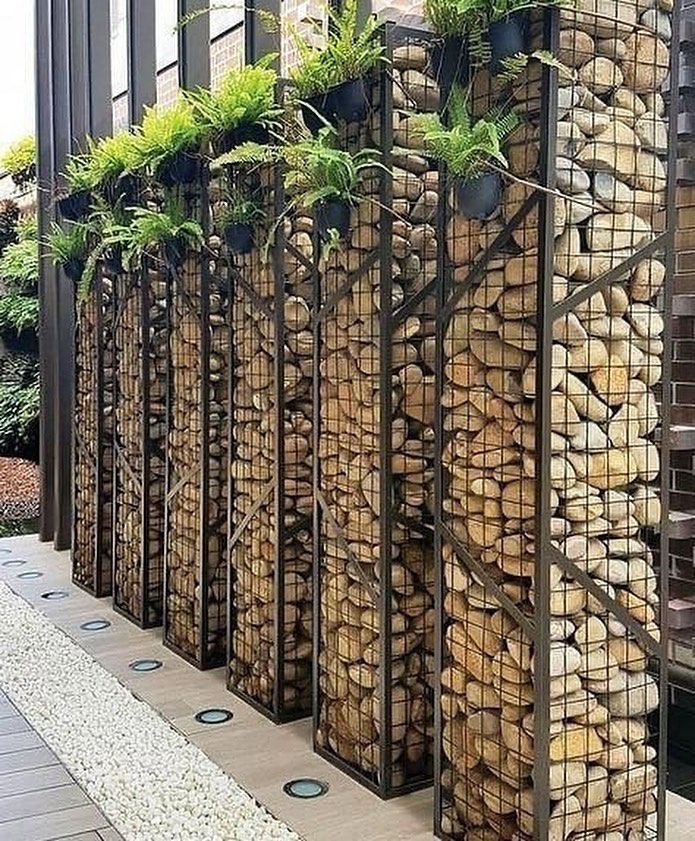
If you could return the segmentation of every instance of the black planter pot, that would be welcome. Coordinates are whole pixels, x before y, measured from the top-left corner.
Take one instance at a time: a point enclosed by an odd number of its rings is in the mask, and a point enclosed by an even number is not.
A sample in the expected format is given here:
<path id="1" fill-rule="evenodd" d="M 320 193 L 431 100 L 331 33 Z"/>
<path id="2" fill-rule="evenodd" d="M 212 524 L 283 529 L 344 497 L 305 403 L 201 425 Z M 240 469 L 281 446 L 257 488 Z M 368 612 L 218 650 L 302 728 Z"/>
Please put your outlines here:
<path id="1" fill-rule="evenodd" d="M 307 128 L 312 134 L 316 134 L 324 125 L 316 112 L 330 122 L 331 114 L 329 109 L 328 94 L 321 94 L 321 95 L 309 98 L 300 104 L 300 108 L 303 120 Z"/>
<path id="2" fill-rule="evenodd" d="M 327 109 L 335 118 L 347 122 L 361 122 L 366 118 L 369 106 L 369 100 L 365 78 L 360 78 L 346 81 L 335 88 L 328 94 Z"/>
<path id="3" fill-rule="evenodd" d="M 183 266 L 186 256 L 187 247 L 185 243 L 177 239 L 166 241 L 163 248 L 165 258 L 170 266 L 177 270 Z"/>
<path id="4" fill-rule="evenodd" d="M 457 207 L 460 213 L 467 218 L 482 220 L 488 218 L 496 209 L 502 200 L 503 182 L 501 176 L 495 172 L 488 172 L 474 179 L 467 181 L 460 180 L 456 186 L 456 197 Z"/>
<path id="5" fill-rule="evenodd" d="M 166 187 L 172 187 L 178 184 L 189 184 L 197 179 L 199 172 L 199 160 L 197 156 L 188 152 L 181 151 L 163 160 L 156 169 L 155 176 L 156 180 Z"/>
<path id="6" fill-rule="evenodd" d="M 217 136 L 212 142 L 214 153 L 218 156 L 227 152 L 239 145 L 246 142 L 252 142 L 261 144 L 265 144 L 269 142 L 270 136 L 268 129 L 264 126 L 257 124 L 249 124 L 244 126 L 240 126 L 233 130 L 229 131 Z"/>
<path id="7" fill-rule="evenodd" d="M 231 252 L 235 254 L 247 254 L 253 249 L 253 229 L 251 225 L 247 223 L 232 223 L 227 226 L 224 231 L 224 238 Z"/>
<path id="8" fill-rule="evenodd" d="M 491 51 L 490 71 L 494 76 L 503 69 L 502 60 L 520 53 L 526 52 L 526 44 L 528 28 L 528 15 L 524 12 L 516 12 L 497 22 L 490 24 L 488 34 Z"/>
<path id="9" fill-rule="evenodd" d="M 91 204 L 92 198 L 91 192 L 87 190 L 79 190 L 62 198 L 58 202 L 58 208 L 62 217 L 70 221 L 76 221 L 82 219 L 88 212 Z"/>
<path id="10" fill-rule="evenodd" d="M 63 264 L 63 268 L 66 275 L 69 279 L 75 283 L 80 283 L 85 266 L 85 262 L 79 259 L 73 258 Z"/>
<path id="11" fill-rule="evenodd" d="M 122 248 L 119 246 L 115 246 L 104 253 L 104 266 L 108 272 L 115 275 L 119 274 L 123 271 L 122 262 Z"/>
<path id="12" fill-rule="evenodd" d="M 123 173 L 116 178 L 105 183 L 102 188 L 101 191 L 109 204 L 114 205 L 120 202 L 125 206 L 129 206 L 133 204 L 137 201 L 139 194 L 139 182 L 137 177 L 129 173 Z"/>
<path id="13" fill-rule="evenodd" d="M 335 229 L 341 238 L 345 237 L 349 231 L 350 215 L 350 205 L 348 201 L 337 199 L 332 199 L 318 203 L 315 209 L 315 217 L 319 235 L 323 240 L 327 240 L 329 230 Z"/>
<path id="14" fill-rule="evenodd" d="M 430 48 L 430 67 L 436 80 L 443 91 L 449 91 L 454 84 L 464 85 L 468 82 L 470 74 L 469 67 L 468 51 L 463 36 L 451 36 L 433 43 Z"/>

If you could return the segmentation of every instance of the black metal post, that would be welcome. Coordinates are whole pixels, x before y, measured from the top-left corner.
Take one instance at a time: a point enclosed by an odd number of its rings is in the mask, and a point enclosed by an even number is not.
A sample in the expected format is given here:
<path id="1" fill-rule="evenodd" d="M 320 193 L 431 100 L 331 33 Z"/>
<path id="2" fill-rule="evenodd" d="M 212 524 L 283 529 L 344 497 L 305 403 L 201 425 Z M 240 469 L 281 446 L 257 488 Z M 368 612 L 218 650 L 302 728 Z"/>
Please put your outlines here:
<path id="1" fill-rule="evenodd" d="M 128 92 L 129 119 L 132 125 L 140 122 L 145 107 L 154 104 L 156 100 L 156 50 L 155 3 L 138 0 L 127 0 L 127 14 L 126 18 L 127 32 Z"/>
<path id="2" fill-rule="evenodd" d="M 88 17 L 87 21 L 88 41 L 87 45 L 88 55 L 88 124 L 91 135 L 95 138 L 109 136 L 113 129 L 113 106 L 112 102 L 110 4 L 106 2 L 92 3 L 87 6 Z"/>
<path id="3" fill-rule="evenodd" d="M 249 0 L 245 6 L 244 19 L 245 57 L 246 63 L 254 63 L 267 54 L 276 53 L 277 57 L 274 65 L 278 71 L 280 68 L 281 40 L 280 26 L 274 31 L 268 31 L 263 25 L 256 12 L 261 12 L 272 15 L 279 21 L 282 7 L 281 0 Z"/>
<path id="4" fill-rule="evenodd" d="M 210 83 L 210 13 L 201 15 L 178 29 L 178 74 L 179 86 L 184 89 L 192 89 L 196 87 L 208 87 Z M 178 20 L 191 13 L 209 8 L 210 4 L 209 0 L 177 0 Z"/>

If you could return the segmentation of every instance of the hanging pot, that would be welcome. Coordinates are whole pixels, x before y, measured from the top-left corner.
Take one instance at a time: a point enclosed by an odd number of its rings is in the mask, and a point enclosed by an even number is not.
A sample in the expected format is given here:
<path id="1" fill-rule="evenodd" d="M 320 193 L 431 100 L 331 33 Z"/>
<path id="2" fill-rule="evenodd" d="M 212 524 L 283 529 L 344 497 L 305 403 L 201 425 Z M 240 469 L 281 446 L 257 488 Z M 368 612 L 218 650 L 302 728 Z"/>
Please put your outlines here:
<path id="1" fill-rule="evenodd" d="M 66 275 L 73 283 L 80 283 L 85 267 L 85 261 L 77 258 L 72 258 L 63 263 L 63 268 Z"/>
<path id="2" fill-rule="evenodd" d="M 248 223 L 231 223 L 224 229 L 224 238 L 230 250 L 234 254 L 247 254 L 253 249 L 253 227 Z"/>
<path id="3" fill-rule="evenodd" d="M 268 129 L 264 126 L 257 123 L 242 125 L 234 129 L 224 132 L 216 137 L 212 142 L 213 150 L 216 156 L 222 155 L 239 145 L 246 142 L 252 142 L 262 144 L 268 144 L 270 137 Z"/>
<path id="4" fill-rule="evenodd" d="M 199 172 L 199 160 L 197 156 L 185 151 L 179 151 L 173 155 L 166 157 L 157 167 L 155 173 L 155 179 L 160 182 L 163 186 L 171 188 L 177 184 L 189 184 L 197 179 Z"/>
<path id="5" fill-rule="evenodd" d="M 320 129 L 324 127 L 324 123 L 319 117 L 316 112 L 330 122 L 331 115 L 329 109 L 328 94 L 321 94 L 310 98 L 300 104 L 300 108 L 303 120 L 307 128 L 312 134 L 316 134 Z"/>
<path id="6" fill-rule="evenodd" d="M 348 123 L 363 121 L 367 116 L 369 105 L 367 89 L 364 78 L 360 78 L 349 80 L 339 85 L 328 94 L 327 109 L 332 116 Z"/>
<path id="7" fill-rule="evenodd" d="M 179 239 L 170 239 L 165 242 L 163 248 L 165 258 L 170 266 L 178 270 L 183 266 L 186 257 L 187 249 L 186 243 Z"/>
<path id="8" fill-rule="evenodd" d="M 330 199 L 319 203 L 315 206 L 315 217 L 319 235 L 323 240 L 327 240 L 329 230 L 335 229 L 341 238 L 345 238 L 349 230 L 350 216 L 350 204 L 346 200 L 338 199 Z"/>
<path id="9" fill-rule="evenodd" d="M 116 245 L 104 252 L 104 266 L 109 273 L 116 275 L 122 273 L 122 249 L 120 245 Z"/>
<path id="10" fill-rule="evenodd" d="M 456 199 L 459 212 L 467 218 L 483 220 L 488 218 L 498 207 L 502 199 L 503 183 L 501 176 L 496 172 L 487 172 L 471 180 L 466 181 L 460 180 L 456 187 Z"/>
<path id="11" fill-rule="evenodd" d="M 64 219 L 71 221 L 77 221 L 83 218 L 88 212 L 91 204 L 92 198 L 91 192 L 87 190 L 78 190 L 62 198 L 58 202 L 58 209 Z"/>
<path id="12" fill-rule="evenodd" d="M 502 60 L 520 53 L 525 53 L 528 27 L 528 15 L 524 12 L 515 12 L 500 20 L 489 25 L 488 35 L 491 49 L 490 72 L 494 75 L 498 74 L 502 69 Z"/>
<path id="13" fill-rule="evenodd" d="M 469 79 L 469 63 L 468 52 L 463 36 L 450 36 L 440 40 L 433 42 L 429 50 L 429 60 L 430 68 L 441 90 L 445 92 L 450 91 L 454 84 L 465 85 Z"/>

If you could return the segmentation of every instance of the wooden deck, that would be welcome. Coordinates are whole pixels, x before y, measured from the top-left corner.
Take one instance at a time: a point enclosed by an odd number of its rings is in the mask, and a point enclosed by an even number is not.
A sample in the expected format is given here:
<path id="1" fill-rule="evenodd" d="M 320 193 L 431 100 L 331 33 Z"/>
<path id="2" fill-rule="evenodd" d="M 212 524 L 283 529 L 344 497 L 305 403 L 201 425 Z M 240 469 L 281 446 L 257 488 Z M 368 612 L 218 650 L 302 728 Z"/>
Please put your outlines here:
<path id="1" fill-rule="evenodd" d="M 7 697 L 0 690 L 0 838 L 5 841 L 120 841 L 121 837 L 111 826 L 104 816 Z"/>

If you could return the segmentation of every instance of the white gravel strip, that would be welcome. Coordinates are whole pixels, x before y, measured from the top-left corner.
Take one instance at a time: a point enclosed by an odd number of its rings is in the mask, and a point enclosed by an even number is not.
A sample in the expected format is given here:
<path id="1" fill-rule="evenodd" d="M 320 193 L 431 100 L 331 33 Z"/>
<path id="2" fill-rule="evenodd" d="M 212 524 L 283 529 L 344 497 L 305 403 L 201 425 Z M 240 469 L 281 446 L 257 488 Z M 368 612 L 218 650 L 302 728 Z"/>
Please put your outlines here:
<path id="1" fill-rule="evenodd" d="M 299 836 L 271 815 L 198 749 L 173 729 L 145 703 L 136 699 L 125 687 L 39 612 L 0 582 L 0 685 L 127 841 L 265 841 L 269 839 L 299 841 Z"/>

